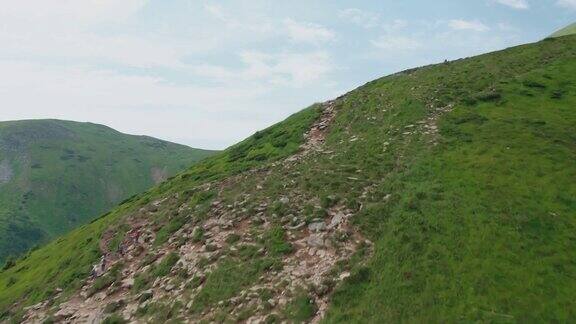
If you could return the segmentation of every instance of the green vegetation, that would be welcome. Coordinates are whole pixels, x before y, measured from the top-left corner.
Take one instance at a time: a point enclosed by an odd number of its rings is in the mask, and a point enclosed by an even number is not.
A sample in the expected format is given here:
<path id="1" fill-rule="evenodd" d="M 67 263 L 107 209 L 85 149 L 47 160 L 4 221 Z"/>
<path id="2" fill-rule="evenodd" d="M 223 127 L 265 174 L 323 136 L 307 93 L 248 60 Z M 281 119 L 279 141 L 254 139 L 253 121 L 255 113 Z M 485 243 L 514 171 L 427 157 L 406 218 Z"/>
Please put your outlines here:
<path id="1" fill-rule="evenodd" d="M 0 265 L 10 256 L 18 256 L 35 246 L 88 222 L 132 195 L 139 193 L 215 152 L 198 150 L 148 137 L 127 135 L 101 125 L 55 120 L 29 120 L 22 121 L 0 122 Z"/>
<path id="2" fill-rule="evenodd" d="M 128 323 L 128 321 L 123 318 L 119 315 L 115 314 L 113 314 L 108 317 L 104 319 L 103 324 L 121 324 Z"/>
<path id="3" fill-rule="evenodd" d="M 285 233 L 284 229 L 280 226 L 275 226 L 266 232 L 263 238 L 263 242 L 270 255 L 276 257 L 292 252 L 293 248 L 290 243 L 286 242 L 285 237 Z"/>
<path id="4" fill-rule="evenodd" d="M 308 295 L 301 291 L 293 300 L 290 304 L 288 304 L 284 311 L 284 316 L 292 322 L 297 323 L 301 323 L 305 322 L 314 316 L 316 312 L 316 307 L 312 299 Z"/>
<path id="5" fill-rule="evenodd" d="M 137 274 L 134 279 L 134 283 L 132 288 L 132 292 L 137 293 L 149 287 L 154 280 L 159 277 L 163 277 L 169 274 L 172 269 L 179 259 L 178 253 L 171 252 L 160 261 L 160 263 L 151 266 L 149 271 Z"/>
<path id="6" fill-rule="evenodd" d="M 225 151 L 198 164 L 178 176 L 129 201 L 111 213 L 22 258 L 0 274 L 0 295 L 0 309 L 4 310 L 17 301 L 27 306 L 49 295 L 56 286 L 64 287 L 67 294 L 76 289 L 98 256 L 97 243 L 104 229 L 120 224 L 123 218 L 151 201 L 176 193 L 190 203 L 196 217 L 210 205 L 213 194 L 201 194 L 197 185 L 255 168 L 267 169 L 259 191 L 252 178 L 235 184 L 225 195 L 248 192 L 255 201 L 277 201 L 287 193 L 297 192 L 300 197 L 310 198 L 307 206 L 270 203 L 270 211 L 281 218 L 301 207 L 307 217 L 324 217 L 327 208 L 342 204 L 359 211 L 352 218 L 360 231 L 373 242 L 369 253 L 363 247 L 350 261 L 337 264 L 352 273 L 335 291 L 325 321 L 350 323 L 425 322 L 570 322 L 576 318 L 576 279 L 576 163 L 576 36 L 567 36 L 467 59 L 402 72 L 369 83 L 338 100 L 336 119 L 330 127 L 323 154 L 313 154 L 288 167 L 271 163 L 296 152 L 311 123 L 318 117 L 318 109 L 311 107 Z M 262 273 L 281 266 L 281 258 L 291 251 L 282 228 L 272 226 L 257 245 L 236 244 L 224 258 L 205 260 L 206 264 L 219 260 L 214 270 L 190 285 L 199 289 L 192 305 L 192 312 L 200 312 L 230 298 L 257 281 Z M 296 322 L 311 318 L 316 309 L 305 292 L 288 304 L 284 315 Z M 150 304 L 143 314 L 161 314 L 161 322 L 172 318 L 181 305 L 167 301 Z M 166 227 L 175 219 L 158 212 L 154 221 Z M 248 309 L 240 317 L 247 317 L 252 310 Z"/>
<path id="7" fill-rule="evenodd" d="M 163 277 L 167 275 L 171 270 L 174 265 L 178 262 L 179 258 L 178 254 L 177 254 L 173 252 L 169 254 L 158 264 L 158 266 L 153 268 L 151 272 L 153 277 Z"/>
<path id="8" fill-rule="evenodd" d="M 572 35 L 576 34 L 576 23 L 574 23 L 556 32 L 549 37 L 560 37 L 565 36 Z"/>
<path id="9" fill-rule="evenodd" d="M 425 114 L 424 102 L 414 101 L 425 93 L 433 93 L 440 104 L 455 103 L 456 107 L 439 122 L 440 140 L 437 146 L 430 145 L 425 136 L 417 136 L 407 143 L 398 139 L 389 142 L 399 144 L 389 150 L 391 157 L 400 149 L 406 158 L 399 162 L 377 152 L 376 139 L 388 141 L 393 132 L 386 134 L 386 127 L 363 132 L 365 143 L 346 156 L 355 160 L 347 162 L 369 170 L 361 160 L 382 156 L 381 163 L 369 167 L 381 170 L 385 181 L 376 182 L 374 193 L 365 201 L 366 207 L 356 217 L 357 224 L 375 243 L 374 256 L 365 267 L 356 269 L 355 273 L 335 295 L 326 322 L 530 322 L 566 322 L 576 319 L 576 305 L 571 293 L 576 287 L 576 251 L 574 230 L 576 226 L 576 156 L 574 131 L 576 127 L 576 37 L 569 37 L 511 49 L 459 62 L 422 69 L 407 76 L 391 77 L 371 83 L 356 94 L 355 98 L 368 98 L 375 93 L 388 93 L 383 104 L 376 101 L 365 105 L 360 109 L 401 129 L 420 120 Z M 482 92 L 484 87 L 500 94 L 496 100 L 470 102 L 463 99 Z M 346 110 L 338 119 L 343 122 L 361 114 L 359 110 Z M 374 113 L 378 107 L 393 107 L 388 115 Z M 333 142 L 342 137 L 335 134 Z"/>
<path id="10" fill-rule="evenodd" d="M 244 258 L 241 263 L 237 260 L 229 259 L 224 260 L 216 269 L 207 276 L 206 281 L 195 299 L 191 310 L 194 312 L 200 312 L 209 306 L 213 306 L 220 301 L 224 301 L 236 295 L 244 288 L 257 281 L 260 274 L 271 266 L 270 261 L 264 258 L 258 258 L 254 259 Z"/>
<path id="11" fill-rule="evenodd" d="M 142 308 L 138 309 L 137 315 L 141 317 L 148 317 L 149 321 L 147 322 L 156 323 L 181 323 L 178 321 L 174 321 L 174 319 L 178 313 L 178 311 L 184 306 L 178 301 L 176 302 L 164 301 L 162 302 L 153 302 Z"/>
<path id="12" fill-rule="evenodd" d="M 154 246 L 158 246 L 164 243 L 169 239 L 170 235 L 177 231 L 185 224 L 189 221 L 188 217 L 179 216 L 175 216 L 164 226 L 159 230 L 155 239 Z"/>
<path id="13" fill-rule="evenodd" d="M 117 263 L 103 276 L 96 279 L 91 287 L 88 291 L 88 295 L 91 296 L 100 291 L 118 282 L 120 278 L 120 272 L 123 266 L 121 263 Z"/>

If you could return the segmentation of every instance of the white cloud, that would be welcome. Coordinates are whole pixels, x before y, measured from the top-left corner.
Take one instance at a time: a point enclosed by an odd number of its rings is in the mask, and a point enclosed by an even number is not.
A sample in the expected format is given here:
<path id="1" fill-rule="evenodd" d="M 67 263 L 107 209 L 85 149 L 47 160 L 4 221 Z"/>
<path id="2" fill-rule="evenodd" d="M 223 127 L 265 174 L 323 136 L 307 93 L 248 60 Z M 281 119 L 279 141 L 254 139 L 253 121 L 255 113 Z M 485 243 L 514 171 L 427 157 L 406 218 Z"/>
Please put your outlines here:
<path id="1" fill-rule="evenodd" d="M 204 7 L 205 10 L 214 17 L 223 21 L 230 21 L 231 17 L 226 13 L 222 7 L 222 6 L 215 4 L 205 4 Z"/>
<path id="2" fill-rule="evenodd" d="M 4 22 L 15 19 L 33 22 L 39 26 L 49 22 L 51 28 L 63 25 L 74 25 L 86 26 L 108 22 L 115 22 L 124 21 L 131 17 L 146 5 L 147 0 L 124 0 L 120 1 L 114 0 L 60 0 L 56 2 L 48 2 L 41 0 L 21 0 L 17 1 L 5 0 L 0 0 L 0 5 L 2 9 L 0 12 L 0 20 Z"/>
<path id="3" fill-rule="evenodd" d="M 301 22 L 298 22 L 291 19 L 285 19 L 283 23 L 287 33 L 290 39 L 294 42 L 307 43 L 316 44 L 323 43 L 335 40 L 335 36 L 334 32 L 318 24 Z"/>
<path id="4" fill-rule="evenodd" d="M 343 19 L 347 20 L 355 24 L 365 28 L 371 28 L 376 27 L 379 23 L 380 17 L 378 14 L 366 11 L 356 8 L 350 8 L 339 11 L 338 16 Z"/>
<path id="5" fill-rule="evenodd" d="M 484 32 L 490 30 L 490 28 L 481 22 L 476 20 L 472 21 L 464 20 L 460 19 L 456 19 L 454 20 L 450 20 L 448 24 L 450 28 L 454 29 L 455 30 L 469 30 L 479 32 Z"/>
<path id="6" fill-rule="evenodd" d="M 382 24 L 382 28 L 388 32 L 390 33 L 399 31 L 400 30 L 405 28 L 409 25 L 408 21 L 401 19 L 396 19 Z"/>
<path id="7" fill-rule="evenodd" d="M 498 3 L 509 7 L 515 9 L 524 10 L 529 9 L 529 5 L 527 1 L 525 0 L 494 0 Z"/>
<path id="8" fill-rule="evenodd" d="M 240 59 L 243 64 L 241 68 L 233 69 L 215 65 L 203 64 L 196 66 L 192 68 L 195 74 L 226 84 L 258 84 L 268 86 L 277 86 L 299 88 L 312 84 L 317 81 L 322 80 L 326 81 L 327 75 L 336 69 L 329 54 L 323 51 L 316 51 L 305 53 L 292 53 L 288 52 L 272 53 L 257 51 L 244 51 L 239 54 Z"/>
<path id="9" fill-rule="evenodd" d="M 421 43 L 417 40 L 409 37 L 397 35 L 387 35 L 371 41 L 372 45 L 380 49 L 387 50 L 392 50 L 392 51 L 396 50 L 401 51 L 412 50 L 417 49 L 421 47 Z"/>
<path id="10" fill-rule="evenodd" d="M 21 58 L 63 61 L 74 64 L 79 62 L 96 64 L 107 63 L 142 67 L 161 66 L 176 67 L 181 66 L 180 58 L 185 51 L 193 50 L 192 46 L 200 47 L 205 45 L 201 42 L 196 42 L 192 45 L 188 42 L 176 42 L 157 36 L 115 33 L 96 33 L 100 27 L 113 25 L 119 27 L 129 23 L 146 4 L 146 0 L 66 0 L 50 3 L 38 0 L 6 1 L 0 0 L 0 45 L 0 58 Z"/>
<path id="11" fill-rule="evenodd" d="M 198 86 L 194 85 L 178 85 L 166 82 L 159 78 L 147 76 L 131 76 L 84 67 L 63 68 L 16 61 L 0 61 L 0 96 L 4 105 L 10 109 L 2 109 L 1 119 L 6 120 L 26 118 L 56 118 L 101 123 L 129 133 L 153 135 L 170 140 L 178 140 L 192 145 L 222 148 L 232 140 L 263 127 L 272 120 L 279 118 L 279 113 L 288 109 L 284 103 L 278 103 L 276 110 L 271 112 L 261 105 L 254 105 L 255 101 L 266 93 L 266 88 L 253 83 L 247 84 Z"/>
<path id="12" fill-rule="evenodd" d="M 562 7 L 576 10 L 576 0 L 558 0 L 556 4 Z"/>

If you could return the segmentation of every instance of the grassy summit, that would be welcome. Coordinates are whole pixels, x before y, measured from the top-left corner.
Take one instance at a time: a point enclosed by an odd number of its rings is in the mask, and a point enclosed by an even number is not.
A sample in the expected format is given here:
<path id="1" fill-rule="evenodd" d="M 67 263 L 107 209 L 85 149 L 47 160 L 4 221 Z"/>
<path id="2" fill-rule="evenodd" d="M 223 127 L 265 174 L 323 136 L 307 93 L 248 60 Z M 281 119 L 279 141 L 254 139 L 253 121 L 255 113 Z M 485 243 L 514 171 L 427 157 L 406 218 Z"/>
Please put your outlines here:
<path id="1" fill-rule="evenodd" d="M 446 322 L 568 322 L 576 320 L 576 230 L 576 36 L 567 36 L 467 59 L 411 70 L 375 80 L 334 101 L 336 114 L 329 126 L 321 151 L 292 157 L 305 140 L 303 135 L 320 116 L 318 106 L 313 106 L 223 152 L 196 165 L 171 180 L 122 204 L 110 213 L 33 252 L 0 274 L 0 305 L 4 318 L 22 318 L 21 308 L 52 297 L 57 286 L 65 290 L 47 306 L 52 313 L 85 283 L 90 267 L 102 254 L 100 243 L 110 230 L 118 235 L 134 220 L 147 220 L 156 234 L 146 256 L 165 256 L 155 263 L 144 257 L 135 268 L 138 288 L 151 290 L 141 294 L 138 289 L 121 291 L 128 303 L 138 303 L 138 311 L 130 316 L 152 321 L 202 319 L 210 321 L 236 321 L 260 315 L 269 320 L 306 321 L 321 313 L 327 323 Z M 285 241 L 311 234 L 290 222 L 316 224 L 335 208 L 350 210 L 355 232 L 336 237 L 331 246 L 346 245 L 351 234 L 368 238 L 372 243 L 346 260 L 338 260 L 326 282 L 307 281 L 297 290 L 283 289 L 292 281 L 279 279 L 266 291 L 256 290 L 261 307 L 241 309 L 229 301 L 266 279 L 280 273 L 307 248 Z M 215 257 L 195 260 L 205 271 L 200 278 L 184 270 L 175 260 L 188 258 L 185 247 L 204 240 L 202 231 L 225 216 L 249 220 L 246 225 L 226 229 L 248 233 L 251 245 L 234 246 L 245 237 L 230 235 L 223 247 L 206 243 L 201 251 L 214 251 Z M 110 286 L 106 294 L 118 293 L 116 271 L 104 277 Z M 179 290 L 165 283 L 182 284 L 185 293 L 165 299 L 155 298 Z M 310 271 L 317 263 L 303 260 L 298 271 Z M 178 230 L 189 225 L 198 227 L 188 237 Z M 90 289 L 103 288 L 102 280 L 89 284 Z M 314 248 L 313 256 L 324 261 Z M 155 282 L 164 282 L 158 287 L 150 286 Z M 286 298 L 275 295 L 287 291 Z"/>
<path id="2" fill-rule="evenodd" d="M 549 37 L 559 37 L 571 35 L 576 34 L 576 23 L 574 23 L 556 32 Z"/>
<path id="3" fill-rule="evenodd" d="M 16 255 L 38 244 L 88 222 L 101 213 L 116 205 L 121 201 L 158 183 L 211 153 L 147 137 L 126 135 L 101 125 L 55 120 L 28 120 L 22 121 L 0 122 L 0 264 L 8 255 Z"/>

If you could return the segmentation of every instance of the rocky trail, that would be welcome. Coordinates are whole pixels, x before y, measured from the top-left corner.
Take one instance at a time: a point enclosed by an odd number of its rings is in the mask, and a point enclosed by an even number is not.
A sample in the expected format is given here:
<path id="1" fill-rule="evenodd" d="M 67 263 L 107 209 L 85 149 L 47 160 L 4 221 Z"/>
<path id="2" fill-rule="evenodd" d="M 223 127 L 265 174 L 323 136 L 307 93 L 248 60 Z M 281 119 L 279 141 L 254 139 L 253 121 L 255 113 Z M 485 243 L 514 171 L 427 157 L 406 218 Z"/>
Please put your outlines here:
<path id="1" fill-rule="evenodd" d="M 256 169 L 219 181 L 192 189 L 197 192 L 218 192 L 217 196 L 210 201 L 206 215 L 200 219 L 185 216 L 195 214 L 195 210 L 180 198 L 180 192 L 153 202 L 126 218 L 124 222 L 128 227 L 116 249 L 110 249 L 119 231 L 113 228 L 105 232 L 100 243 L 103 256 L 82 288 L 80 292 L 58 306 L 52 306 L 51 300 L 29 307 L 24 318 L 28 323 L 41 323 L 47 319 L 62 323 L 99 323 L 113 312 L 132 323 L 155 321 L 154 315 L 145 312 L 156 307 L 174 308 L 171 318 L 187 322 L 219 321 L 223 312 L 233 321 L 249 323 L 263 323 L 278 317 L 302 294 L 309 297 L 314 313 L 309 321 L 318 323 L 327 309 L 330 293 L 339 282 L 350 275 L 345 266 L 352 255 L 360 250 L 369 251 L 372 246 L 350 224 L 353 212 L 340 205 L 331 206 L 323 217 L 305 218 L 302 209 L 305 203 L 317 201 L 316 197 L 307 197 L 297 192 L 288 192 L 279 197 L 254 197 L 248 193 L 237 195 L 233 203 L 224 203 L 225 193 L 257 173 L 261 183 L 257 184 L 256 190 L 266 185 L 265 180 L 270 170 Z M 253 263 L 268 262 L 272 264 L 257 271 L 256 278 L 241 285 L 236 291 L 226 294 L 225 298 L 200 309 L 197 300 L 204 297 L 212 275 L 219 272 L 225 264 L 235 268 L 242 262 Z M 305 142 L 298 153 L 274 165 L 281 168 L 288 168 L 307 156 L 321 151 L 327 131 L 336 113 L 333 102 L 327 102 L 319 118 L 305 135 Z M 154 222 L 161 215 L 174 219 L 185 217 L 186 222 L 169 236 L 163 244 L 157 244 L 162 227 Z M 281 216 L 277 215 L 281 209 L 301 211 Z M 269 243 L 277 240 L 277 247 Z M 147 283 L 141 284 L 145 276 Z"/>

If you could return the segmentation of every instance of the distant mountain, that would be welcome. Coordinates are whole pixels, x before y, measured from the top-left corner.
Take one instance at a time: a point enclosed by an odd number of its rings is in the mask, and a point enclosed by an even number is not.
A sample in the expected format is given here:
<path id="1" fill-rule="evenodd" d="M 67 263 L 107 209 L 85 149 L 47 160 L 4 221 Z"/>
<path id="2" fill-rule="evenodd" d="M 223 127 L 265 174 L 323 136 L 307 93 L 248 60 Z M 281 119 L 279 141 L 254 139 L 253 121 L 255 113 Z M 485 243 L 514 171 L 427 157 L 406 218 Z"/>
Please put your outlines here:
<path id="1" fill-rule="evenodd" d="M 20 121 L 0 122 L 0 264 L 7 256 L 20 253 L 40 243 L 90 221 L 121 201 L 154 185 L 212 153 L 211 151 L 199 150 L 149 137 L 126 135 L 102 125 L 56 120 L 26 120 Z"/>
<path id="2" fill-rule="evenodd" d="M 558 37 L 576 34 L 576 23 L 574 23 L 552 34 L 550 37 Z"/>

